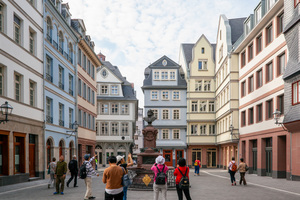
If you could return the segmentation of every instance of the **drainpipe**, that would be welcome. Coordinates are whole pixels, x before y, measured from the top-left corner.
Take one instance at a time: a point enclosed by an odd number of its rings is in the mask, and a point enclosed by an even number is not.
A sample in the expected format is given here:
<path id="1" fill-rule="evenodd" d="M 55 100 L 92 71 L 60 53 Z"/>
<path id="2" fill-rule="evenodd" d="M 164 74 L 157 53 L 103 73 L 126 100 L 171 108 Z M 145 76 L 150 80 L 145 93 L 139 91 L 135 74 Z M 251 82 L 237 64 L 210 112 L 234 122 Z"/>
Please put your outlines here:
<path id="1" fill-rule="evenodd" d="M 188 108 L 189 109 L 190 102 L 189 104 L 190 98 L 190 92 L 188 92 L 190 88 L 190 78 L 187 78 L 187 90 L 188 94 L 187 107 L 187 112 L 189 112 Z M 187 122 L 187 127 L 186 131 L 187 129 L 186 135 L 188 136 L 187 143 L 187 162 L 189 157 L 189 156 L 188 152 L 190 140 L 190 135 L 188 135 L 190 129 L 188 124 L 190 123 Z M 187 69 L 187 77 L 189 77 L 189 69 Z M 188 118 L 187 120 L 191 119 L 190 118 L 190 114 L 189 113 Z M 192 163 L 191 164 L 192 166 Z"/>
<path id="2" fill-rule="evenodd" d="M 290 135 L 290 179 L 293 180 L 292 173 L 292 133 L 290 132 L 289 131 Z"/>
<path id="3" fill-rule="evenodd" d="M 46 122 L 45 117 L 46 119 L 45 106 L 45 99 L 46 101 L 45 94 L 45 68 L 44 63 L 43 61 L 43 96 L 42 94 L 43 99 L 42 103 L 43 107 L 43 111 L 44 111 L 43 115 L 44 119 L 43 132 L 43 154 L 44 152 L 43 161 L 43 169 L 44 173 L 43 174 L 43 178 L 45 178 L 46 174 L 45 170 L 46 168 L 46 156 L 47 158 L 46 151 L 46 143 L 45 145 L 46 139 L 46 133 L 45 135 L 46 127 Z M 43 32 L 43 56 L 44 62 L 46 59 L 45 52 L 45 37 Z M 45 2 L 43 2 L 43 10 L 45 14 Z M 43 21 L 45 21 L 45 15 L 43 15 Z M 44 27 L 44 22 L 43 25 Z M 51 157 L 50 159 L 52 159 Z"/>

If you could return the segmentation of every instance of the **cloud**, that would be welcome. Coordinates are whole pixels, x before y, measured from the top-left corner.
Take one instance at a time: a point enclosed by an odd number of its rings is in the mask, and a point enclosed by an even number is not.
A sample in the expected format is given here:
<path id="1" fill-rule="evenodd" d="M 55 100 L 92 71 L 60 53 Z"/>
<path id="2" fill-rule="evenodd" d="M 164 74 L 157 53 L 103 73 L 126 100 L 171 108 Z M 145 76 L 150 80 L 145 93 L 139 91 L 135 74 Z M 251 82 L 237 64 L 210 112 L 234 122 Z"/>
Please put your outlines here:
<path id="1" fill-rule="evenodd" d="M 121 0 L 64 0 L 70 4 L 70 11 L 73 18 L 80 18 L 84 20 L 88 33 L 95 42 L 96 46 L 96 54 L 100 51 L 107 56 L 107 60 L 119 67 L 123 75 L 127 77 L 127 80 L 134 83 L 138 98 L 140 101 L 140 106 L 143 107 L 143 94 L 140 88 L 142 87 L 144 76 L 144 69 L 165 54 L 176 62 L 178 61 L 179 49 L 181 43 L 195 43 L 201 34 L 205 34 L 211 43 L 215 42 L 218 25 L 219 15 L 224 13 L 228 18 L 239 17 L 245 17 L 252 13 L 255 7 L 260 2 L 251 0 L 244 1 L 236 0 L 225 0 L 221 1 L 213 0 L 162 0 L 158 1 L 142 0 L 129 0 L 125 1 Z"/>

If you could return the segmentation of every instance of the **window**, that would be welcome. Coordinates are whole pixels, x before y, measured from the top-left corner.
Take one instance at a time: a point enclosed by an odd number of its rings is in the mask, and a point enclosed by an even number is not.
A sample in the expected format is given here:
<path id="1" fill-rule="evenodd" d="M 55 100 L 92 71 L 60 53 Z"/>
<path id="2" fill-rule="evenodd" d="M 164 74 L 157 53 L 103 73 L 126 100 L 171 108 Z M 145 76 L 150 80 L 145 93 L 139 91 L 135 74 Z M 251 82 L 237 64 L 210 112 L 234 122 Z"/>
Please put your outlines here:
<path id="1" fill-rule="evenodd" d="M 176 72 L 172 71 L 170 73 L 170 80 L 175 80 L 175 73 Z"/>
<path id="2" fill-rule="evenodd" d="M 86 72 L 86 56 L 87 55 L 83 54 L 83 68 Z"/>
<path id="3" fill-rule="evenodd" d="M 0 32 L 4 32 L 4 6 L 0 1 Z"/>
<path id="4" fill-rule="evenodd" d="M 252 60 L 253 58 L 253 42 L 252 44 L 248 46 L 248 62 Z"/>
<path id="5" fill-rule="evenodd" d="M 162 116 L 163 114 L 162 119 L 166 120 L 169 119 L 169 110 L 165 109 L 162 111 Z"/>
<path id="6" fill-rule="evenodd" d="M 83 98 L 86 99 L 87 88 L 86 87 L 86 83 L 83 83 Z"/>
<path id="7" fill-rule="evenodd" d="M 82 65 L 82 60 L 81 55 L 82 57 L 81 49 L 78 49 L 78 63 L 81 67 Z"/>
<path id="8" fill-rule="evenodd" d="M 178 109 L 174 110 L 173 111 L 173 119 L 180 119 L 180 110 L 176 110 Z"/>
<path id="9" fill-rule="evenodd" d="M 256 72 L 256 77 L 257 81 L 256 79 L 257 82 L 256 85 L 257 83 L 256 88 L 260 88 L 262 86 L 263 82 L 263 80 L 262 69 L 261 69 Z"/>
<path id="10" fill-rule="evenodd" d="M 253 75 L 249 77 L 248 80 L 248 93 L 250 93 L 254 91 L 254 82 Z"/>
<path id="11" fill-rule="evenodd" d="M 257 118 L 257 122 L 261 122 L 263 119 L 263 113 L 262 104 L 260 104 L 256 106 Z"/>
<path id="12" fill-rule="evenodd" d="M 59 124 L 60 126 L 64 126 L 64 105 L 60 103 L 59 104 Z"/>
<path id="13" fill-rule="evenodd" d="M 166 71 L 162 71 L 161 74 L 161 80 L 168 80 L 168 72 Z"/>
<path id="14" fill-rule="evenodd" d="M 241 83 L 241 95 L 243 98 L 246 94 L 246 81 L 245 81 Z"/>
<path id="15" fill-rule="evenodd" d="M 128 123 L 122 123 L 121 126 L 122 135 L 129 135 L 128 128 Z"/>
<path id="16" fill-rule="evenodd" d="M 222 45 L 219 50 L 219 63 L 223 57 L 223 45 Z M 221 38 L 221 35 L 220 36 Z"/>
<path id="17" fill-rule="evenodd" d="M 83 112 L 83 127 L 85 127 L 86 129 L 87 125 L 87 119 L 86 112 Z"/>
<path id="18" fill-rule="evenodd" d="M 173 129 L 173 139 L 180 139 L 180 130 L 178 129 Z"/>
<path id="19" fill-rule="evenodd" d="M 215 125 L 209 125 L 209 134 L 211 135 L 215 135 Z"/>
<path id="20" fill-rule="evenodd" d="M 281 34 L 283 31 L 284 25 L 283 21 L 284 17 L 284 13 L 280 14 L 277 18 L 277 21 L 278 25 L 277 26 L 278 30 L 277 35 Z"/>
<path id="21" fill-rule="evenodd" d="M 113 95 L 117 95 L 118 93 L 118 86 L 116 85 L 112 85 L 111 88 L 111 94 Z"/>
<path id="22" fill-rule="evenodd" d="M 47 23 L 46 21 L 47 25 L 47 39 L 51 44 L 52 42 L 52 23 L 50 18 L 48 16 L 47 18 Z"/>
<path id="23" fill-rule="evenodd" d="M 202 91 L 202 80 L 200 81 L 196 81 L 195 84 L 195 91 Z"/>
<path id="24" fill-rule="evenodd" d="M 69 128 L 73 129 L 72 125 L 73 121 L 73 109 L 71 108 L 69 108 Z"/>
<path id="25" fill-rule="evenodd" d="M 111 106 L 111 114 L 118 114 L 118 104 L 112 103 Z"/>
<path id="26" fill-rule="evenodd" d="M 36 104 L 35 105 L 36 92 L 36 88 L 35 90 L 36 86 L 36 83 L 32 81 L 29 82 L 30 90 L 29 88 L 30 100 L 30 104 L 31 106 L 35 106 Z"/>
<path id="27" fill-rule="evenodd" d="M 277 97 L 277 108 L 279 112 L 280 110 L 282 116 L 284 113 L 284 95 L 281 95 Z"/>
<path id="28" fill-rule="evenodd" d="M 248 121 L 249 119 L 248 124 L 250 125 L 254 123 L 254 112 L 253 108 L 250 108 L 248 111 L 248 119 L 249 117 Z"/>
<path id="29" fill-rule="evenodd" d="M 162 100 L 169 100 L 169 91 L 162 91 Z"/>
<path id="30" fill-rule="evenodd" d="M 31 54 L 35 54 L 35 33 L 33 31 L 29 31 L 29 50 Z"/>
<path id="31" fill-rule="evenodd" d="M 244 111 L 242 112 L 241 113 L 241 125 L 242 127 L 246 125 L 246 112 Z"/>
<path id="32" fill-rule="evenodd" d="M 214 101 L 209 101 L 209 110 L 207 111 L 212 112 L 216 111 L 215 110 L 215 105 Z"/>
<path id="33" fill-rule="evenodd" d="M 81 94 L 82 88 L 82 83 L 81 79 L 78 79 L 78 94 L 79 96 L 83 95 Z"/>
<path id="34" fill-rule="evenodd" d="M 300 103 L 300 81 L 293 83 L 292 86 L 292 97 L 293 101 L 292 103 L 293 105 L 296 104 Z"/>
<path id="35" fill-rule="evenodd" d="M 15 74 L 15 100 L 17 101 L 21 101 L 21 86 L 22 88 L 21 79 L 21 75 L 17 74 Z"/>
<path id="36" fill-rule="evenodd" d="M 118 135 L 118 123 L 112 123 L 111 126 L 112 130 L 111 131 L 112 135 Z"/>
<path id="37" fill-rule="evenodd" d="M 91 72 L 91 64 L 90 60 L 88 60 L 88 65 L 87 72 L 90 76 Z"/>
<path id="38" fill-rule="evenodd" d="M 4 67 L 0 66 L 0 95 L 4 95 Z"/>
<path id="39" fill-rule="evenodd" d="M 200 135 L 206 135 L 206 125 L 200 125 Z"/>
<path id="40" fill-rule="evenodd" d="M 86 87 L 88 88 L 87 93 L 88 97 L 87 98 L 88 102 L 91 102 L 91 91 L 90 87 Z"/>
<path id="41" fill-rule="evenodd" d="M 273 80 L 273 63 L 272 62 L 266 65 L 266 82 L 269 82 Z"/>
<path id="42" fill-rule="evenodd" d="M 46 98 L 46 122 L 49 123 L 53 123 L 52 110 L 52 99 L 51 99 L 47 97 Z"/>
<path id="43" fill-rule="evenodd" d="M 207 102 L 205 101 L 200 101 L 200 103 L 199 108 L 200 112 L 206 112 L 206 110 Z"/>
<path id="44" fill-rule="evenodd" d="M 202 47 L 201 49 L 201 53 L 204 54 L 205 52 L 205 48 Z"/>
<path id="45" fill-rule="evenodd" d="M 52 59 L 48 56 L 46 56 L 46 80 L 50 82 L 51 82 L 53 81 L 52 76 Z"/>
<path id="46" fill-rule="evenodd" d="M 198 61 L 198 70 L 207 70 L 207 61 Z"/>
<path id="47" fill-rule="evenodd" d="M 266 0 L 266 3 L 267 11 L 269 11 L 275 3 L 276 0 Z"/>
<path id="48" fill-rule="evenodd" d="M 198 111 L 197 107 L 198 103 L 197 101 L 192 101 L 192 112 L 198 112 Z"/>
<path id="49" fill-rule="evenodd" d="M 241 52 L 241 66 L 244 67 L 246 63 L 246 55 L 245 50 L 242 54 Z"/>
<path id="50" fill-rule="evenodd" d="M 197 129 L 198 125 L 191 125 L 191 135 L 197 135 L 198 127 Z"/>
<path id="51" fill-rule="evenodd" d="M 266 45 L 270 44 L 273 40 L 273 28 L 272 24 L 270 25 L 266 28 Z"/>
<path id="52" fill-rule="evenodd" d="M 128 104 L 121 104 L 121 114 L 129 114 L 128 110 L 129 106 Z"/>
<path id="53" fill-rule="evenodd" d="M 80 127 L 82 124 L 82 111 L 80 110 L 78 110 L 78 123 Z"/>
<path id="54" fill-rule="evenodd" d="M 101 85 L 101 94 L 108 94 L 108 86 L 106 85 Z"/>
<path id="55" fill-rule="evenodd" d="M 273 99 L 272 99 L 266 102 L 266 119 L 272 119 L 273 117 Z"/>
<path id="56" fill-rule="evenodd" d="M 15 133 L 14 136 L 14 174 L 23 173 L 25 173 L 25 138 L 25 134 L 23 135 Z"/>
<path id="57" fill-rule="evenodd" d="M 21 22 L 20 18 L 18 18 L 15 14 L 14 16 L 14 40 L 17 44 L 21 45 Z"/>
<path id="58" fill-rule="evenodd" d="M 167 129 L 162 129 L 162 139 L 169 139 L 169 130 Z"/>
<path id="59" fill-rule="evenodd" d="M 173 100 L 180 100 L 180 92 L 178 91 L 173 91 Z"/>
<path id="60" fill-rule="evenodd" d="M 156 109 L 152 109 L 153 113 L 157 120 L 158 118 L 159 114 L 158 116 L 158 110 Z"/>
<path id="61" fill-rule="evenodd" d="M 259 35 L 256 39 L 256 46 L 257 46 L 256 50 L 256 54 L 260 53 L 262 50 L 262 35 Z"/>
<path id="62" fill-rule="evenodd" d="M 70 73 L 69 76 L 69 94 L 73 96 L 73 77 Z"/>
<path id="63" fill-rule="evenodd" d="M 255 20 L 256 24 L 259 22 L 262 16 L 262 11 L 261 13 L 262 9 L 261 4 L 255 11 Z"/>
<path id="64" fill-rule="evenodd" d="M 251 30 L 251 27 L 250 20 L 248 20 L 245 24 L 245 29 L 247 35 Z"/>
<path id="65" fill-rule="evenodd" d="M 59 51 L 63 56 L 64 47 L 63 49 L 64 45 L 64 40 L 62 32 L 59 32 Z"/>
<path id="66" fill-rule="evenodd" d="M 73 63 L 72 58 L 73 60 L 73 47 L 71 43 L 69 43 L 68 48 L 68 52 L 69 56 L 68 54 L 68 60 L 72 63 Z"/>
<path id="67" fill-rule="evenodd" d="M 284 53 L 279 56 L 277 58 L 278 62 L 277 60 L 278 64 L 277 71 L 277 76 L 281 75 L 281 73 L 282 75 L 285 69 L 285 53 Z"/>
<path id="68" fill-rule="evenodd" d="M 101 125 L 101 135 L 108 135 L 108 123 L 106 122 L 102 122 Z"/>
<path id="69" fill-rule="evenodd" d="M 159 80 L 159 73 L 160 72 L 156 71 L 154 73 L 154 80 Z"/>
<path id="70" fill-rule="evenodd" d="M 151 100 L 158 100 L 158 91 L 151 91 Z"/>
<path id="71" fill-rule="evenodd" d="M 103 104 L 102 102 L 101 107 L 101 114 L 108 114 L 108 106 L 109 108 L 108 104 Z"/>
<path id="72" fill-rule="evenodd" d="M 91 74 L 92 79 L 95 79 L 95 67 L 96 66 L 92 65 Z"/>
<path id="73" fill-rule="evenodd" d="M 59 84 L 58 82 L 59 88 L 61 88 L 63 91 L 64 89 L 64 70 L 60 65 L 59 68 Z"/>
<path id="74" fill-rule="evenodd" d="M 203 86 L 204 91 L 210 91 L 211 89 L 210 85 L 211 87 L 211 81 L 205 80 L 204 83 L 204 88 Z"/>

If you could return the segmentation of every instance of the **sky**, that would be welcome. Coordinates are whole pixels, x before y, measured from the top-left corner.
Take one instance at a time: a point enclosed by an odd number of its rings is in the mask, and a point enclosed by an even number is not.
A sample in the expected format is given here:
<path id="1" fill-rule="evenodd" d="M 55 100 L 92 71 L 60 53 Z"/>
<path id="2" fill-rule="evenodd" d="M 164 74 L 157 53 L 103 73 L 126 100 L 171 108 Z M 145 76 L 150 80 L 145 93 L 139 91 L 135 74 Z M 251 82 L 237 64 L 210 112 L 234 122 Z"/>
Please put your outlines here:
<path id="1" fill-rule="evenodd" d="M 98 55 L 99 51 L 106 56 L 106 61 L 110 61 L 113 65 L 118 66 L 122 74 L 130 82 L 134 83 L 135 88 L 139 102 L 139 107 L 144 107 L 144 96 L 141 88 L 143 84 L 144 74 L 144 69 L 161 57 L 165 55 L 178 63 L 179 57 L 180 43 L 195 43 L 203 33 L 211 43 L 215 43 L 217 33 L 219 16 L 224 13 L 228 19 L 235 18 L 247 17 L 252 14 L 255 8 L 258 4 L 260 0 L 157 0 L 64 0 L 63 3 L 69 3 L 71 15 L 73 19 L 79 18 L 83 19 L 87 30 L 87 35 L 90 35 L 95 44 L 95 51 Z"/>

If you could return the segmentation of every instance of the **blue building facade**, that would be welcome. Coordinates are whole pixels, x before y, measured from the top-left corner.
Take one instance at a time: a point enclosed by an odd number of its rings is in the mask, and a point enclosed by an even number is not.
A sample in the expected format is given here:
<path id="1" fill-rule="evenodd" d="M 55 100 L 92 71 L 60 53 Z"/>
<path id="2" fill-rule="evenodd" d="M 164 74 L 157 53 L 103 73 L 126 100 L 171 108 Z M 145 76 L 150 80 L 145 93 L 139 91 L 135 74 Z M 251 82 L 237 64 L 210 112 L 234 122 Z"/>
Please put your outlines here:
<path id="1" fill-rule="evenodd" d="M 170 166 L 176 166 L 178 159 L 182 157 L 186 158 L 186 123 L 187 101 L 187 84 L 184 77 L 184 72 L 181 67 L 181 66 L 166 56 L 163 56 L 145 69 L 145 77 L 142 89 L 144 93 L 144 102 L 145 116 L 149 109 L 153 110 L 157 120 L 153 122 L 153 126 L 158 129 L 157 141 L 156 142 L 157 147 L 166 159 L 166 164 Z"/>
<path id="2" fill-rule="evenodd" d="M 74 134 L 72 125 L 76 118 L 76 76 L 77 78 L 76 61 L 77 37 L 71 27 L 71 16 L 68 4 L 62 4 L 62 0 L 44 0 L 44 96 L 45 134 L 46 166 L 54 156 L 57 160 L 60 155 L 65 155 L 65 161 L 68 162 L 75 153 L 75 148 L 77 143 L 75 134 Z"/>

